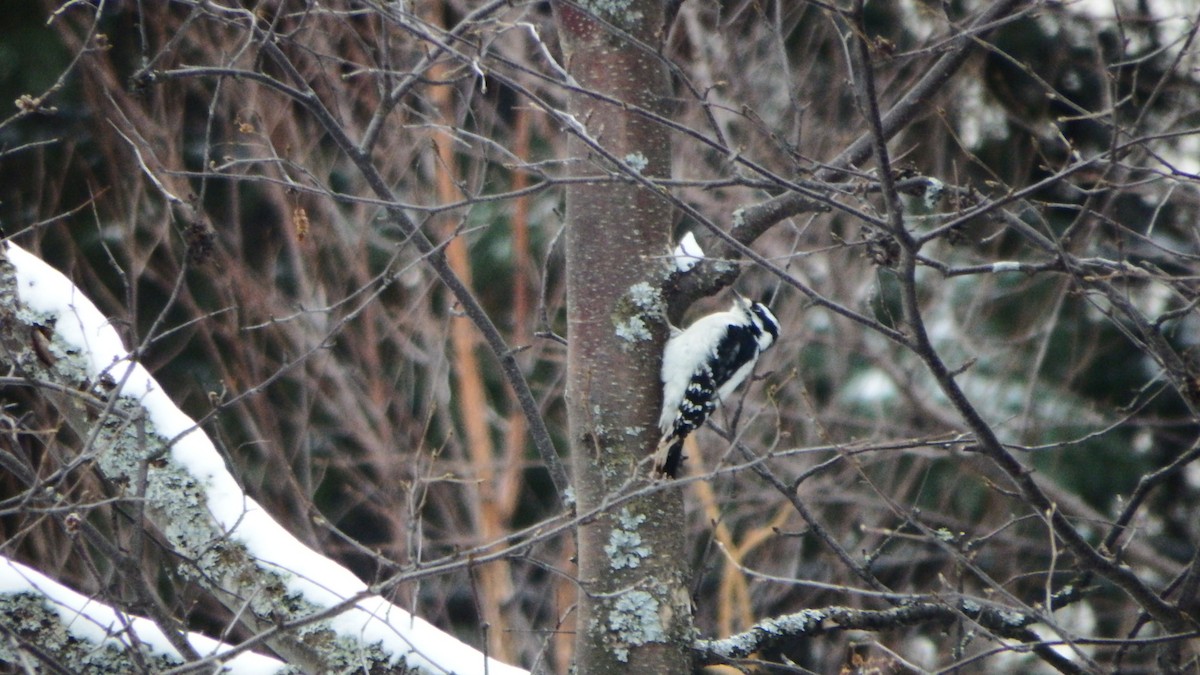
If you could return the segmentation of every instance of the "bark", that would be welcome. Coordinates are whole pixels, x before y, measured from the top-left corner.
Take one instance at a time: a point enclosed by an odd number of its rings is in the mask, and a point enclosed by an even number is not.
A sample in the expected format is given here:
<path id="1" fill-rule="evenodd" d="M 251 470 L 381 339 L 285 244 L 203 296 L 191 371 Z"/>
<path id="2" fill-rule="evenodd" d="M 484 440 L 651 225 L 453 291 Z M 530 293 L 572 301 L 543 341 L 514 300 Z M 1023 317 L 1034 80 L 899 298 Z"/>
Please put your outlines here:
<path id="1" fill-rule="evenodd" d="M 659 3 L 642 1 L 591 7 L 563 3 L 555 6 L 568 72 L 579 86 L 571 101 L 571 112 L 587 133 L 571 140 L 575 174 L 618 173 L 630 177 L 628 183 L 576 184 L 567 191 L 568 328 L 569 332 L 567 402 L 578 507 L 581 513 L 602 507 L 620 493 L 645 486 L 649 473 L 646 459 L 658 435 L 656 424 L 661 398 L 658 370 L 666 332 L 661 285 L 667 271 L 663 256 L 669 249 L 671 206 L 645 179 L 670 175 L 670 140 L 665 129 L 633 111 L 635 107 L 663 114 L 670 81 L 656 50 L 663 24 L 663 8 Z M 667 673 L 690 672 L 691 611 L 688 591 L 681 491 L 668 487 L 627 502 L 578 528 L 580 594 L 575 669 L 579 673 L 642 672 Z"/>

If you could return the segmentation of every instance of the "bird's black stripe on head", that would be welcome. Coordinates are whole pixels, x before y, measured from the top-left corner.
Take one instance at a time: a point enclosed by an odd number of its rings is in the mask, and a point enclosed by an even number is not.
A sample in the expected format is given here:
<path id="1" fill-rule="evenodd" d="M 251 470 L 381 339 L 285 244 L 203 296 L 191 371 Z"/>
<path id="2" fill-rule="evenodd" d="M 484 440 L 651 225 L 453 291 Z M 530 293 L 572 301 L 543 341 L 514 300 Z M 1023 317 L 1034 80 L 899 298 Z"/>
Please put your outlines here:
<path id="1" fill-rule="evenodd" d="M 751 307 L 751 311 L 755 313 L 762 322 L 766 332 L 770 333 L 773 341 L 779 337 L 779 325 L 773 315 L 765 306 L 760 303 L 754 302 Z"/>

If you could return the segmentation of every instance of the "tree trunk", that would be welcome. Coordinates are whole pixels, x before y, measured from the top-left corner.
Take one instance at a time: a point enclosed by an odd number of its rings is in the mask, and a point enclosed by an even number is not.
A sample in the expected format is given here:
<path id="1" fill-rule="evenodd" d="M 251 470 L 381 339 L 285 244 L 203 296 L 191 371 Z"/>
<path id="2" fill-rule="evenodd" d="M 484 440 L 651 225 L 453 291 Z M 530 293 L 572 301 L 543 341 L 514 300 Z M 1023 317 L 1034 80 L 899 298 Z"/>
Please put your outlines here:
<path id="1" fill-rule="evenodd" d="M 567 192 L 568 329 L 569 333 L 567 400 L 577 501 L 580 514 L 602 508 L 618 494 L 646 486 L 649 469 L 645 460 L 658 436 L 656 423 L 661 400 L 658 372 L 666 328 L 659 289 L 666 270 L 663 255 L 669 251 L 670 204 L 652 189 L 632 181 L 624 183 L 602 182 L 573 185 Z M 608 509 L 579 529 L 579 574 L 581 585 L 576 657 L 577 673 L 689 673 L 689 648 L 692 632 L 681 491 L 668 488 Z M 662 114 L 670 85 L 665 67 L 654 49 L 661 40 L 663 9 L 657 2 L 639 1 L 615 11 L 598 10 L 598 16 L 565 4 L 556 6 L 567 69 L 584 91 L 596 92 L 634 107 Z M 670 141 L 667 130 L 630 109 L 578 92 L 571 101 L 571 112 L 586 128 L 590 139 L 573 138 L 570 156 L 576 161 L 575 174 L 638 173 L 649 178 L 670 176 Z"/>

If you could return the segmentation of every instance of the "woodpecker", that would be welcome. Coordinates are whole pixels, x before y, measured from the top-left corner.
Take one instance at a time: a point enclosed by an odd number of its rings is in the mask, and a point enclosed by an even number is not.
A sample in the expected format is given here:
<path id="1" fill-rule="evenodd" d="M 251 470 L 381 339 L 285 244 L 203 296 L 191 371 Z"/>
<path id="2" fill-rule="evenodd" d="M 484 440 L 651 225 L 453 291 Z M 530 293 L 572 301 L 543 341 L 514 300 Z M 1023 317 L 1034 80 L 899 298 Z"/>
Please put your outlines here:
<path id="1" fill-rule="evenodd" d="M 673 328 L 664 350 L 661 374 L 663 385 L 663 407 L 659 424 L 662 435 L 654 457 L 654 476 L 675 477 L 683 461 L 682 446 L 687 435 L 701 426 L 713 411 L 749 376 L 761 354 L 774 344 L 779 335 L 779 322 L 765 305 L 738 296 L 729 310 L 710 314 L 699 319 L 683 330 Z"/>

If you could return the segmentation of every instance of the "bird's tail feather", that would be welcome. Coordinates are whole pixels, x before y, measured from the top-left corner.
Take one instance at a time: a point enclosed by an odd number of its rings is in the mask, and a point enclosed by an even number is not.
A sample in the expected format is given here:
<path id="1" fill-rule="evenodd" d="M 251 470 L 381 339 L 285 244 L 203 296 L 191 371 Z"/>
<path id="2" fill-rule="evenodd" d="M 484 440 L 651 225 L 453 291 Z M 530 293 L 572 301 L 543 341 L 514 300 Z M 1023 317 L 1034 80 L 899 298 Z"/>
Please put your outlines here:
<path id="1" fill-rule="evenodd" d="M 653 474 L 657 478 L 667 477 L 675 478 L 684 461 L 683 448 L 684 437 L 673 434 L 668 434 L 661 439 L 655 452 Z"/>

